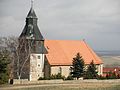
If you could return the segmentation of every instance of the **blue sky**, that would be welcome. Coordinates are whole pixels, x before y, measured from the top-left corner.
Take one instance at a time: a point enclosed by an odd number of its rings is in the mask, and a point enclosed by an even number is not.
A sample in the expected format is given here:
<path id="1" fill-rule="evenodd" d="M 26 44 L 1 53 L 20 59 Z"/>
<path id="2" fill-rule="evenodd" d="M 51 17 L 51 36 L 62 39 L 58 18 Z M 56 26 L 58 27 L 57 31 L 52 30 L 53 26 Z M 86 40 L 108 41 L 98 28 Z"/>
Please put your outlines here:
<path id="1" fill-rule="evenodd" d="M 57 39 L 80 40 L 85 39 L 88 44 L 95 50 L 120 50 L 120 0 L 34 0 L 34 9 L 38 18 L 38 25 L 45 39 Z M 30 10 L 30 0 L 0 0 L 0 36 L 19 36 L 22 31 L 25 24 L 25 19 L 29 10 Z"/>

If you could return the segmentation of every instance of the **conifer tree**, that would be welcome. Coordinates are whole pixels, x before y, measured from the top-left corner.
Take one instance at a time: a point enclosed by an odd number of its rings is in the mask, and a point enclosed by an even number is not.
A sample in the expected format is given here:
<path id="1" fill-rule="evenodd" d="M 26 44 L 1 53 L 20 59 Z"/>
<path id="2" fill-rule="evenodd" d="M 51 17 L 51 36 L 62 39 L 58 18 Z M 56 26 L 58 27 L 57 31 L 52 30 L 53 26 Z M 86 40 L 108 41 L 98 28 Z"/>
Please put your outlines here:
<path id="1" fill-rule="evenodd" d="M 97 74 L 98 76 L 97 72 L 98 73 L 96 70 L 96 64 L 95 66 L 93 59 L 92 61 L 89 65 L 85 74 L 85 77 L 89 79 L 92 79 L 97 78 Z"/>
<path id="2" fill-rule="evenodd" d="M 78 78 L 83 76 L 84 72 L 84 61 L 82 57 L 82 55 L 81 57 L 79 53 L 78 52 L 75 58 L 74 57 L 72 62 L 71 73 L 72 77 L 76 77 L 78 80 Z"/>
<path id="3" fill-rule="evenodd" d="M 0 84 L 6 83 L 8 80 L 8 67 L 7 67 L 9 63 L 9 58 L 6 52 L 0 52 Z"/>

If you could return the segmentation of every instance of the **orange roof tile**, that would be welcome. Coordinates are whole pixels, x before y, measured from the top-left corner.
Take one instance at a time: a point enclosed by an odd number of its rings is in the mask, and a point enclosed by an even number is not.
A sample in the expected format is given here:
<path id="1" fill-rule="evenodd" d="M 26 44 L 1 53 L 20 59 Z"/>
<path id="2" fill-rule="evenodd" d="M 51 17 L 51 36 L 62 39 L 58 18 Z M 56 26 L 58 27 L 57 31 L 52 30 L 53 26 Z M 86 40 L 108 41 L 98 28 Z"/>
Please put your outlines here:
<path id="1" fill-rule="evenodd" d="M 72 61 L 76 54 L 79 52 L 82 57 L 83 57 L 85 64 L 90 64 L 92 60 L 93 60 L 95 64 L 101 64 L 102 62 L 102 61 L 95 53 L 85 42 L 86 41 L 71 40 L 45 40 L 45 46 L 48 52 L 48 54 L 46 54 L 46 56 L 51 66 L 52 65 L 71 65 L 72 63 Z"/>

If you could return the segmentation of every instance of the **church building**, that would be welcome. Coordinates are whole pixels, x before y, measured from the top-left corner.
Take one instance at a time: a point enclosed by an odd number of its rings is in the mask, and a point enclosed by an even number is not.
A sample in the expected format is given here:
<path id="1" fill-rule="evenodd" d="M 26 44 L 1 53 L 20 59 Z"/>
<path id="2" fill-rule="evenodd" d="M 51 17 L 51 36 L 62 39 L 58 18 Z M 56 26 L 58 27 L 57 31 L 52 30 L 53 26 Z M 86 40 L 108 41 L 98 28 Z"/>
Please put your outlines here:
<path id="1" fill-rule="evenodd" d="M 33 8 L 33 6 L 31 6 L 31 8 L 26 18 L 26 24 L 20 36 L 19 37 L 19 44 L 22 45 L 24 38 L 27 42 L 27 44 L 24 43 L 23 45 L 26 45 L 28 50 L 22 49 L 23 51 L 22 53 L 26 51 L 29 53 L 27 53 L 28 59 L 27 57 L 23 56 L 26 54 L 22 54 L 24 55 L 21 57 L 25 57 L 25 58 L 20 61 L 19 73 L 21 79 L 27 79 L 31 81 L 35 81 L 38 80 L 39 77 L 48 77 L 53 74 L 53 75 L 56 74 L 60 73 L 64 76 L 67 77 L 70 73 L 70 68 L 72 65 L 72 61 L 76 54 L 78 53 L 82 56 L 85 63 L 85 66 L 89 65 L 91 63 L 92 59 L 96 65 L 97 69 L 99 75 L 102 75 L 103 69 L 103 63 L 102 61 L 96 54 L 88 45 L 84 40 L 46 40 L 42 35 L 37 25 L 37 21 L 38 19 Z M 17 73 L 16 74 L 17 76 Z"/>

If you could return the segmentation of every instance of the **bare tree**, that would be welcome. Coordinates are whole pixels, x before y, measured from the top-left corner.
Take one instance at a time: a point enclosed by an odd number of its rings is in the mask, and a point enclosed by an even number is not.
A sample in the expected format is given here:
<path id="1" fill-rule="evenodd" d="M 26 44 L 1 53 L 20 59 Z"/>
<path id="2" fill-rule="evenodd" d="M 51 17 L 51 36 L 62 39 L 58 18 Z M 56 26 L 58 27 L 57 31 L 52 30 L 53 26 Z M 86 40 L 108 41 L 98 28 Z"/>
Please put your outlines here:
<path id="1" fill-rule="evenodd" d="M 31 41 L 27 39 L 25 38 L 27 37 L 23 37 L 19 39 L 17 37 L 13 37 L 13 36 L 11 37 L 0 37 L 0 48 L 1 48 L 0 50 L 2 50 L 6 49 L 10 52 L 11 62 L 9 66 L 9 71 L 10 71 L 9 73 L 10 79 L 17 78 L 15 79 L 28 78 L 29 76 L 29 70 L 30 60 L 29 62 L 30 54 L 30 50 L 31 46 L 30 48 Z"/>

